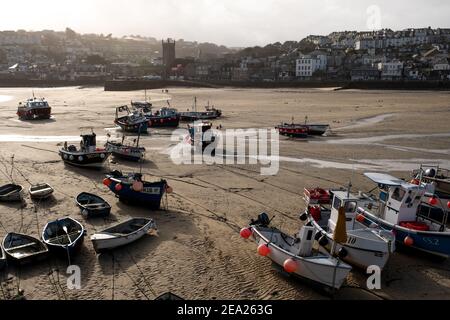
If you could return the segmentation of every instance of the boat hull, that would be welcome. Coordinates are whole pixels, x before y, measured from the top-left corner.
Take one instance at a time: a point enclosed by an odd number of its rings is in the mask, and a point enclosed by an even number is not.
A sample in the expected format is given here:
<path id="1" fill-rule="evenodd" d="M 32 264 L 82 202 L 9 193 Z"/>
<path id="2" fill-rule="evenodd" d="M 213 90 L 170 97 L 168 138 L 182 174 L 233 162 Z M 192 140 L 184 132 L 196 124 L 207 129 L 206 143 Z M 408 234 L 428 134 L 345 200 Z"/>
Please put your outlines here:
<path id="1" fill-rule="evenodd" d="M 122 202 L 144 206 L 152 210 L 157 210 L 160 208 L 161 200 L 165 192 L 167 186 L 167 182 L 163 181 L 154 183 L 144 182 L 144 190 L 141 192 L 133 191 L 132 184 L 113 177 L 107 177 L 111 179 L 111 182 L 108 187 Z M 120 184 L 122 189 L 118 190 L 116 186 Z"/>
<path id="2" fill-rule="evenodd" d="M 151 116 L 149 117 L 148 118 L 148 125 L 150 128 L 161 127 L 178 127 L 179 125 L 180 120 L 180 116 L 162 117 L 155 117 Z"/>
<path id="3" fill-rule="evenodd" d="M 95 218 L 106 217 L 110 215 L 111 210 L 111 206 L 103 199 L 95 195 L 87 193 L 80 193 L 76 199 L 76 203 L 80 210 L 81 215 L 87 219 L 91 218 Z M 94 207 L 83 204 L 86 198 L 92 199 L 96 204 L 100 204 L 98 206 Z"/>
<path id="4" fill-rule="evenodd" d="M 293 129 L 277 128 L 279 132 L 280 135 L 287 136 L 293 138 L 307 138 L 308 136 L 308 131 L 305 129 Z"/>
<path id="5" fill-rule="evenodd" d="M 83 153 L 77 152 L 73 153 L 65 150 L 60 150 L 59 154 L 60 154 L 62 160 L 66 163 L 74 166 L 83 167 L 102 167 L 104 163 L 109 157 L 110 153 L 106 151 L 101 152 Z"/>
<path id="6" fill-rule="evenodd" d="M 50 119 L 51 117 L 51 109 L 50 107 L 48 108 L 18 108 L 17 114 L 20 120 L 43 120 Z"/>
<path id="7" fill-rule="evenodd" d="M 83 225 L 74 219 L 67 218 L 65 219 L 59 220 L 49 223 L 44 227 L 42 235 L 43 242 L 45 243 L 50 251 L 63 257 L 72 256 L 78 253 L 82 246 L 84 241 L 85 233 L 85 229 Z M 65 220 L 70 220 L 76 225 L 75 236 L 70 243 L 63 243 L 68 241 L 67 236 L 65 232 L 61 228 L 56 230 L 56 234 L 60 240 L 53 240 L 52 236 L 55 231 L 51 231 L 53 225 L 65 225 Z"/>
<path id="8" fill-rule="evenodd" d="M 348 230 L 348 242 L 345 244 L 336 243 L 335 252 L 339 252 L 343 248 L 346 250 L 347 254 L 342 260 L 358 268 L 365 270 L 370 266 L 376 265 L 382 269 L 386 266 L 390 256 L 388 243 L 385 244 L 385 248 L 382 250 L 371 250 L 368 246 L 360 245 L 358 248 L 358 244 L 365 241 Z M 326 252 L 331 252 L 331 245 L 333 242 L 333 234 L 326 232 L 316 223 L 312 225 L 327 238 L 328 244 L 323 247 L 328 251 Z M 354 244 L 349 244 L 350 241 Z"/>
<path id="9" fill-rule="evenodd" d="M 410 247 L 414 249 L 445 258 L 450 257 L 450 232 L 421 231 L 405 228 L 398 225 L 394 225 L 383 220 L 367 211 L 359 209 L 358 212 L 366 217 L 365 224 L 375 223 L 384 229 L 394 232 L 397 244 L 404 246 L 405 237 L 411 237 L 414 243 Z"/>
<path id="10" fill-rule="evenodd" d="M 112 238 L 106 237 L 102 237 L 102 231 L 98 234 L 94 234 L 91 238 L 94 248 L 96 252 L 101 252 L 106 250 L 110 250 L 127 245 L 134 242 L 138 240 L 147 234 L 151 230 L 155 230 L 155 225 L 152 221 L 140 229 L 133 233 L 126 235 L 116 237 Z M 108 236 L 108 233 L 103 233 L 107 236 Z"/>
<path id="11" fill-rule="evenodd" d="M 7 264 L 6 255 L 3 250 L 2 246 L 0 246 L 0 270 L 1 270 L 6 267 Z"/>
<path id="12" fill-rule="evenodd" d="M 116 121 L 115 119 L 115 124 L 119 126 L 124 132 L 137 133 L 142 133 L 140 134 L 147 133 L 148 131 L 148 122 L 147 120 L 137 123 L 131 123 L 133 124 L 128 123 L 122 119 L 117 119 Z"/>
<path id="13" fill-rule="evenodd" d="M 325 134 L 328 130 L 329 129 L 329 125 L 313 124 L 309 124 L 307 125 L 306 125 L 308 132 L 309 135 L 314 135 L 321 136 Z"/>
<path id="14" fill-rule="evenodd" d="M 22 201 L 23 197 L 23 187 L 19 185 L 9 184 L 4 186 L 0 187 L 0 202 L 17 202 Z"/>
<path id="15" fill-rule="evenodd" d="M 342 262 L 338 262 L 337 268 L 330 264 L 326 264 L 327 259 L 326 257 L 308 258 L 295 257 L 292 253 L 287 252 L 274 244 L 274 239 L 269 239 L 263 236 L 261 232 L 257 228 L 253 228 L 253 237 L 258 245 L 268 245 L 271 250 L 268 256 L 274 263 L 283 268 L 283 265 L 286 260 L 294 257 L 298 265 L 297 269 L 292 274 L 300 278 L 305 279 L 332 289 L 339 289 L 342 285 L 351 269 L 350 267 Z"/>
<path id="16" fill-rule="evenodd" d="M 129 147 L 118 144 L 108 142 L 105 146 L 106 150 L 112 154 L 115 158 L 118 158 L 130 161 L 137 162 L 143 159 L 144 157 L 145 152 L 145 148 L 135 147 Z"/>
<path id="17" fill-rule="evenodd" d="M 4 238 L 3 242 L 3 246 L 8 259 L 17 265 L 24 265 L 42 261 L 48 257 L 49 253 L 47 246 L 39 240 L 29 236 L 17 234 L 9 234 Z M 11 243 L 8 244 L 9 241 L 14 241 L 13 238 L 25 238 L 30 241 L 31 245 L 24 246 L 21 248 L 14 248 Z M 20 253 L 17 253 L 18 250 L 21 250 Z"/>

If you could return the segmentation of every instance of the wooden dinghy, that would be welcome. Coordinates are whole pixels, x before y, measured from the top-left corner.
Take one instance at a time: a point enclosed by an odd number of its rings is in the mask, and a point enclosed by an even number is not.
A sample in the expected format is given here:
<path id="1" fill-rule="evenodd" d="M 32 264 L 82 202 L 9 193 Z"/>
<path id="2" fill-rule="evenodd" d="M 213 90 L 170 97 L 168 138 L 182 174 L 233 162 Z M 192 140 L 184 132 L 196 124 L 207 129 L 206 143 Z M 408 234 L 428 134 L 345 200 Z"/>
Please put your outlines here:
<path id="1" fill-rule="evenodd" d="M 157 230 L 155 222 L 151 219 L 147 218 L 134 218 L 95 234 L 91 238 L 95 251 L 99 252 L 112 249 L 129 244 L 139 239 L 152 230 Z"/>
<path id="2" fill-rule="evenodd" d="M 3 252 L 3 248 L 0 244 L 0 270 L 2 270 L 6 265 L 6 255 L 4 251 Z"/>
<path id="3" fill-rule="evenodd" d="M 5 237 L 3 241 L 3 247 L 7 256 L 13 261 L 21 265 L 45 259 L 48 255 L 48 249 L 46 245 L 40 240 L 30 236 L 22 234 L 12 233 L 8 233 Z"/>
<path id="4" fill-rule="evenodd" d="M 23 188 L 21 185 L 9 184 L 8 184 L 1 187 L 0 188 L 0 202 L 7 202 L 22 201 L 22 196 Z"/>
<path id="5" fill-rule="evenodd" d="M 77 196 L 76 201 L 77 206 L 80 208 L 82 215 L 86 218 L 105 217 L 109 215 L 111 211 L 111 206 L 105 200 L 98 196 L 93 194 L 83 192 Z"/>
<path id="6" fill-rule="evenodd" d="M 85 229 L 83 225 L 74 219 L 67 217 L 65 218 L 59 219 L 48 223 L 43 229 L 42 238 L 44 242 L 48 247 L 49 249 L 53 250 L 57 253 L 73 255 L 80 248 L 84 240 L 85 233 Z"/>
<path id="7" fill-rule="evenodd" d="M 44 200 L 48 198 L 53 194 L 54 190 L 50 185 L 46 183 L 41 183 L 43 184 L 39 184 L 30 186 L 29 190 L 30 196 L 32 199 L 39 200 Z"/>

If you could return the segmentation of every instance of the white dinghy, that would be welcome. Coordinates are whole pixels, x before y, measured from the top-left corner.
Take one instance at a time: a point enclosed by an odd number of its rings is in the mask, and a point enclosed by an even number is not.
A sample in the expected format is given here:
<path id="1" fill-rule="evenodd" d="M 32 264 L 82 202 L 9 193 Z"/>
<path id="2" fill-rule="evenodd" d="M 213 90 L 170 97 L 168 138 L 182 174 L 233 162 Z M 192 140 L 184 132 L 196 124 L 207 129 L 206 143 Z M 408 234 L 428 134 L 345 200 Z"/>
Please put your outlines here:
<path id="1" fill-rule="evenodd" d="M 90 237 L 93 244 L 95 251 L 99 252 L 112 249 L 129 244 L 141 238 L 150 231 L 155 231 L 157 230 L 155 222 L 151 219 L 145 218 L 134 218 L 95 234 Z"/>

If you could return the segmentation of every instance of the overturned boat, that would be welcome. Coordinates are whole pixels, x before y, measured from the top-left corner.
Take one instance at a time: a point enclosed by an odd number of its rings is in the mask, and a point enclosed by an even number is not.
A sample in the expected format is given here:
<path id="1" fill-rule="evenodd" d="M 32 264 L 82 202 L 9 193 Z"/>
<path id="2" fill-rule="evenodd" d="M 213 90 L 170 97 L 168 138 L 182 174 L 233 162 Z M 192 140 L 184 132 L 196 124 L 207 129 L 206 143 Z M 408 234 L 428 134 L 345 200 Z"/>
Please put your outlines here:
<path id="1" fill-rule="evenodd" d="M 82 140 L 78 149 L 75 145 L 67 146 L 67 142 L 64 143 L 64 147 L 59 150 L 59 154 L 64 162 L 65 163 L 75 166 L 84 167 L 102 167 L 105 161 L 107 160 L 111 153 L 105 149 L 96 147 L 96 133 L 91 133 L 93 134 L 81 135 Z"/>
<path id="2" fill-rule="evenodd" d="M 80 249 L 83 243 L 85 235 L 85 228 L 81 223 L 70 217 L 65 217 L 67 218 L 58 219 L 54 221 L 47 223 L 43 230 L 42 237 L 43 242 L 47 245 L 49 249 L 55 251 L 55 253 L 73 255 Z"/>
<path id="3" fill-rule="evenodd" d="M 394 232 L 397 244 L 411 248 L 447 259 L 450 255 L 450 230 L 447 226 L 450 207 L 450 199 L 441 198 L 434 193 L 436 185 L 418 180 L 407 182 L 384 173 L 365 173 L 365 176 L 377 184 L 379 189 L 379 198 L 376 206 L 359 206 L 357 210 L 357 220 L 368 226 L 375 225 Z"/>
<path id="4" fill-rule="evenodd" d="M 316 231 L 316 239 L 321 247 L 330 252 L 333 246 L 335 251 L 339 253 L 342 260 L 352 265 L 366 270 L 370 266 L 375 265 L 383 269 L 387 263 L 391 254 L 395 249 L 395 236 L 392 232 L 373 227 L 371 228 L 365 225 L 357 220 L 357 208 L 374 206 L 376 201 L 368 196 L 360 194 L 356 195 L 344 190 L 332 190 L 326 191 L 319 188 L 317 189 L 305 189 L 305 200 L 307 203 L 307 210 L 299 217 L 303 221 L 314 227 Z M 337 222 L 340 208 L 344 208 L 346 221 L 347 242 L 333 244 L 333 236 Z"/>
<path id="5" fill-rule="evenodd" d="M 3 240 L 3 247 L 5 251 L 7 256 L 14 262 L 20 265 L 26 264 L 43 260 L 47 257 L 49 251 L 46 245 L 40 240 L 30 236 L 22 234 L 14 233 L 8 233 Z"/>
<path id="6" fill-rule="evenodd" d="M 116 115 L 114 123 L 121 127 L 122 131 L 126 132 L 137 133 L 147 133 L 148 127 L 148 120 L 142 112 L 138 110 L 130 110 L 127 105 L 116 108 Z M 126 115 L 119 115 L 125 111 Z"/>
<path id="7" fill-rule="evenodd" d="M 111 206 L 102 198 L 96 195 L 84 192 L 78 195 L 75 201 L 77 205 L 80 209 L 82 215 L 86 218 L 90 218 L 105 217 L 110 215 L 111 210 Z"/>
<path id="8" fill-rule="evenodd" d="M 151 231 L 157 231 L 156 225 L 153 219 L 143 218 L 133 218 L 95 234 L 90 237 L 96 252 L 100 252 L 105 250 L 109 250 L 126 245 L 138 240 Z"/>
<path id="9" fill-rule="evenodd" d="M 45 183 L 40 183 L 42 184 L 31 185 L 29 189 L 29 193 L 31 198 L 34 200 L 43 200 L 47 199 L 54 193 L 54 189 L 49 184 Z"/>
<path id="10" fill-rule="evenodd" d="M 13 202 L 22 201 L 23 197 L 23 186 L 14 184 L 6 184 L 8 185 L 1 186 L 0 189 L 0 202 Z"/>
<path id="11" fill-rule="evenodd" d="M 17 114 L 20 120 L 37 120 L 50 119 L 51 115 L 51 108 L 48 103 L 44 98 L 40 99 L 33 97 L 32 99 L 28 99 L 25 103 L 19 103 Z"/>
<path id="12" fill-rule="evenodd" d="M 351 270 L 351 266 L 342 261 L 339 257 L 334 257 L 327 252 L 323 252 L 313 249 L 313 245 L 316 231 L 314 227 L 310 226 L 305 226 L 301 228 L 299 233 L 293 237 L 288 235 L 277 228 L 273 227 L 269 227 L 270 221 L 268 215 L 264 213 L 259 216 L 257 220 L 250 223 L 250 227 L 246 228 L 241 231 L 241 237 L 248 238 L 252 237 L 256 242 L 258 246 L 258 253 L 263 256 L 266 256 L 290 274 L 322 286 L 326 288 L 339 289 L 345 281 L 347 276 Z"/>
<path id="13" fill-rule="evenodd" d="M 153 210 L 159 210 L 163 195 L 167 192 L 170 193 L 173 189 L 167 185 L 167 181 L 163 179 L 153 182 L 144 181 L 142 178 L 142 174 L 138 173 L 123 174 L 121 171 L 115 171 L 105 176 L 107 177 L 103 180 L 103 184 L 109 188 L 116 196 L 120 201 L 132 204 L 141 205 Z"/>

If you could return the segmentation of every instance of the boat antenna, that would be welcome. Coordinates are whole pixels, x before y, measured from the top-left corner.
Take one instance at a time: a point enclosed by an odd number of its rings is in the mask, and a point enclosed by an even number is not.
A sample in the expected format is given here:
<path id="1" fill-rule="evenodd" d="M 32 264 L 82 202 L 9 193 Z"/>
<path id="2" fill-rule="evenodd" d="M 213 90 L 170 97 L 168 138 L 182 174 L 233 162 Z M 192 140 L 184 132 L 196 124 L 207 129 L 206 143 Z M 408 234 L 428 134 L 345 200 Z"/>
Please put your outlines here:
<path id="1" fill-rule="evenodd" d="M 347 200 L 350 196 L 350 194 L 352 186 L 353 186 L 352 183 L 354 176 L 355 168 L 353 163 L 352 166 L 352 172 L 349 182 L 347 192 Z"/>
<path id="2" fill-rule="evenodd" d="M 306 114 L 305 119 L 305 125 L 307 125 L 308 117 Z"/>
<path id="3" fill-rule="evenodd" d="M 292 119 L 292 124 L 294 124 L 294 116 L 292 116 L 291 121 Z"/>

